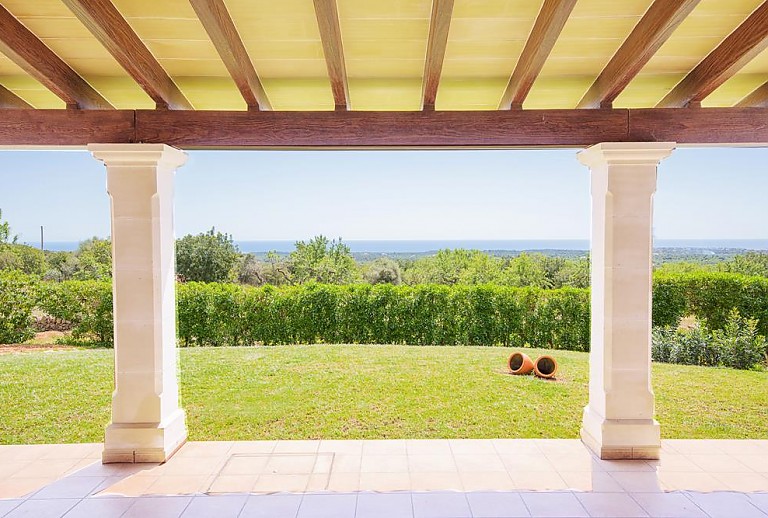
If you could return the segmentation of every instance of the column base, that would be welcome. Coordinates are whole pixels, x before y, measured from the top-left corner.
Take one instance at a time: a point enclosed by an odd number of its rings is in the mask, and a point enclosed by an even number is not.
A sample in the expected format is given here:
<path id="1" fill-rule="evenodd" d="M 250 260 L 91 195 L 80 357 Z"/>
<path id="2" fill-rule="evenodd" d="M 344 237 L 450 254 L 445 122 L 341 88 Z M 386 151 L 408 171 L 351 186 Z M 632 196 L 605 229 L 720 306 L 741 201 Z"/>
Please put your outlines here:
<path id="1" fill-rule="evenodd" d="M 583 425 L 581 429 L 581 438 L 585 445 L 602 459 L 607 460 L 632 459 L 659 459 L 661 446 L 660 439 L 660 425 L 655 419 L 608 419 L 591 411 L 589 406 L 585 406 L 583 417 Z"/>
<path id="2" fill-rule="evenodd" d="M 184 413 L 180 408 L 160 424 L 144 423 L 112 423 L 106 429 L 104 449 L 102 455 L 102 463 L 163 463 L 175 454 L 187 440 L 187 432 Z"/>

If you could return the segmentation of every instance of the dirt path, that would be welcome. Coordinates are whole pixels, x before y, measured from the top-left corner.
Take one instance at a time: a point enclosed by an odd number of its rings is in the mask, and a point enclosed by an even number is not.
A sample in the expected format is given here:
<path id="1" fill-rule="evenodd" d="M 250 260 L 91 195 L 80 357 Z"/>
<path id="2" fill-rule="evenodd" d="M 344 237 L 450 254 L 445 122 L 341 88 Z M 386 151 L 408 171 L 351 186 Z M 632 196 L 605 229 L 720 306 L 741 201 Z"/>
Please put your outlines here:
<path id="1" fill-rule="evenodd" d="M 69 345 L 55 343 L 55 341 L 68 333 L 57 331 L 38 332 L 34 338 L 27 343 L 21 344 L 0 344 L 0 354 L 20 353 L 29 352 L 49 351 L 62 350 L 72 350 L 76 347 Z"/>

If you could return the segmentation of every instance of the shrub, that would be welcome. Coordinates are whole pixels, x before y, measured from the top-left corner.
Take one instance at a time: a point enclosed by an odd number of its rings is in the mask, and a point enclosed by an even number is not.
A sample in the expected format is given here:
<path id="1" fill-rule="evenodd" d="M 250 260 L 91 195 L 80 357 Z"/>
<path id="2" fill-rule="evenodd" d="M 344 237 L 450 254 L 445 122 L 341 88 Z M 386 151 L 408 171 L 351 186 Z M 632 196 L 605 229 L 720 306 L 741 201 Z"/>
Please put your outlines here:
<path id="1" fill-rule="evenodd" d="M 32 312 L 35 305 L 38 284 L 36 278 L 17 271 L 0 271 L 0 343 L 20 343 L 32 338 L 34 334 Z"/>
<path id="2" fill-rule="evenodd" d="M 713 332 L 713 342 L 721 353 L 723 365 L 738 369 L 752 369 L 767 359 L 766 338 L 757 334 L 757 320 L 742 318 L 737 309 L 732 309 L 724 328 Z"/>
<path id="3" fill-rule="evenodd" d="M 40 309 L 50 316 L 58 320 L 70 323 L 72 327 L 72 338 L 77 342 L 93 342 L 104 345 L 111 345 L 113 341 L 112 294 L 112 283 L 100 281 L 66 281 L 59 283 L 49 282 L 41 283 L 37 304 Z"/>
<path id="4" fill-rule="evenodd" d="M 196 235 L 188 235 L 176 241 L 176 264 L 178 274 L 186 281 L 209 282 L 222 282 L 230 279 L 233 275 L 240 256 L 237 247 L 233 241 L 232 236 L 216 231 L 213 227 L 210 231 Z"/>

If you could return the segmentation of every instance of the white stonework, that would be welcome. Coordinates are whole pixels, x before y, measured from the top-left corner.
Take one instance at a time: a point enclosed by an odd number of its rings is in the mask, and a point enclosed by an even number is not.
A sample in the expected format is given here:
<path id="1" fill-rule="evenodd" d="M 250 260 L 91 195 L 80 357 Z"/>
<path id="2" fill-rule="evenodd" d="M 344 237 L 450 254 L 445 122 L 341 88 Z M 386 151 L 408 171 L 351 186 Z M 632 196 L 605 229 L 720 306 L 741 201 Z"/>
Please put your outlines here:
<path id="1" fill-rule="evenodd" d="M 591 169 L 592 224 L 591 239 L 591 342 L 588 404 L 584 410 L 581 434 L 583 442 L 604 459 L 658 458 L 660 447 L 659 423 L 654 420 L 654 397 L 650 381 L 651 367 L 652 222 L 653 211 L 652 198 L 656 188 L 658 162 L 672 153 L 675 143 L 602 143 L 578 153 L 579 160 Z"/>
<path id="2" fill-rule="evenodd" d="M 184 412 L 180 409 L 177 370 L 175 303 L 175 248 L 173 203 L 175 170 L 186 162 L 186 153 L 162 144 L 93 144 L 88 146 L 94 157 L 104 162 L 107 170 L 107 188 L 111 201 L 111 227 L 113 262 L 115 370 L 115 387 L 112 403 L 112 423 L 106 428 L 103 462 L 164 462 L 187 440 Z"/>

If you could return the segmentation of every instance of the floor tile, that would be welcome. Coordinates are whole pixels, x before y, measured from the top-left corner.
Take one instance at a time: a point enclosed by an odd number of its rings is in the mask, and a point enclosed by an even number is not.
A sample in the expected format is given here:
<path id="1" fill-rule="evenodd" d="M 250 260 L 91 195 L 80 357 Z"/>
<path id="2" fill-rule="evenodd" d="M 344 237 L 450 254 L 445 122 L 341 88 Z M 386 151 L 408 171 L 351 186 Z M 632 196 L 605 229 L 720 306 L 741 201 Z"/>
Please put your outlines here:
<path id="1" fill-rule="evenodd" d="M 142 496 L 150 493 L 150 489 L 157 481 L 160 478 L 156 476 L 139 476 L 135 475 L 118 480 L 118 481 L 112 485 L 102 490 L 99 494 L 104 495 Z"/>
<path id="2" fill-rule="evenodd" d="M 292 455 L 273 455 L 267 463 L 264 472 L 272 474 L 283 474 L 287 475 L 294 474 L 308 474 L 312 473 L 316 460 L 315 454 L 309 455 L 298 454 Z"/>
<path id="3" fill-rule="evenodd" d="M 444 454 L 427 455 L 417 454 L 409 454 L 407 457 L 408 467 L 408 471 L 412 472 L 456 472 L 457 468 L 450 453 L 446 455 Z"/>
<path id="4" fill-rule="evenodd" d="M 754 473 L 714 473 L 713 477 L 725 484 L 727 490 L 743 492 L 755 492 L 768 491 L 768 474 Z"/>
<path id="5" fill-rule="evenodd" d="M 576 497 L 592 517 L 615 518 L 644 518 L 649 515 L 628 495 L 623 493 L 577 493 Z"/>
<path id="6" fill-rule="evenodd" d="M 412 496 L 414 515 L 415 518 L 470 518 L 472 515 L 465 493 L 437 492 L 431 492 L 429 493 L 413 493 Z"/>
<path id="7" fill-rule="evenodd" d="M 406 449 L 408 455 L 429 455 L 452 456 L 452 451 L 448 440 L 406 440 Z"/>
<path id="8" fill-rule="evenodd" d="M 246 493 L 251 491 L 255 485 L 259 475 L 220 475 L 214 479 L 207 491 L 209 493 Z"/>
<path id="9" fill-rule="evenodd" d="M 589 471 L 576 471 L 572 472 L 566 471 L 559 472 L 559 474 L 566 484 L 566 489 L 578 491 L 589 491 L 605 493 L 612 492 L 624 492 L 625 490 L 609 473 L 600 471 L 595 472 Z"/>
<path id="10" fill-rule="evenodd" d="M 689 460 L 701 468 L 706 472 L 713 473 L 742 473 L 753 472 L 753 470 L 730 455 L 686 455 Z"/>
<path id="11" fill-rule="evenodd" d="M 248 497 L 247 495 L 227 495 L 225 496 L 197 496 L 193 498 L 182 514 L 182 518 L 208 518 L 212 517 L 221 518 L 234 518 L 238 517 L 245 504 Z"/>
<path id="12" fill-rule="evenodd" d="M 410 478 L 411 482 L 410 487 L 411 491 L 461 491 L 464 489 L 463 482 L 458 472 L 438 472 L 436 473 L 411 473 Z"/>
<path id="13" fill-rule="evenodd" d="M 411 487 L 411 478 L 409 473 L 361 473 L 359 480 L 359 487 L 361 491 L 410 491 Z"/>
<path id="14" fill-rule="evenodd" d="M 507 470 L 497 454 L 490 455 L 480 454 L 454 454 L 454 461 L 459 472 L 482 472 L 497 471 L 503 472 Z"/>
<path id="15" fill-rule="evenodd" d="M 81 501 L 77 499 L 50 499 L 48 500 L 26 500 L 10 512 L 3 518 L 59 518 Z"/>
<path id="16" fill-rule="evenodd" d="M 342 454 L 347 455 L 362 455 L 363 441 L 361 440 L 321 440 L 318 450 L 320 452 L 327 452 L 334 453 L 338 455 Z"/>
<path id="17" fill-rule="evenodd" d="M 298 518 L 354 518 L 357 498 L 357 494 L 306 494 L 302 499 L 298 514 Z"/>
<path id="18" fill-rule="evenodd" d="M 6 500 L 0 500 L 0 517 L 4 516 L 15 508 L 23 502 L 23 500 L 17 499 L 10 499 Z"/>
<path id="19" fill-rule="evenodd" d="M 361 462 L 361 473 L 385 473 L 408 472 L 408 457 L 405 455 L 394 455 L 363 455 Z"/>
<path id="20" fill-rule="evenodd" d="M 705 513 L 683 493 L 640 493 L 631 495 L 636 502 L 653 518 L 706 518 Z"/>
<path id="21" fill-rule="evenodd" d="M 29 497 L 33 499 L 64 498 L 83 498 L 91 494 L 108 477 L 71 477 L 58 480 L 46 486 Z"/>
<path id="22" fill-rule="evenodd" d="M 661 459 L 657 461 L 648 461 L 646 463 L 655 462 L 654 468 L 655 468 L 657 472 L 703 472 L 703 469 L 689 459 L 687 455 L 671 454 L 667 454 L 662 451 Z"/>
<path id="23" fill-rule="evenodd" d="M 476 518 L 504 518 L 529 517 L 530 515 L 521 497 L 518 493 L 506 492 L 470 492 L 466 495 L 473 517 Z"/>
<path id="24" fill-rule="evenodd" d="M 33 461 L 28 459 L 24 460 L 9 460 L 5 459 L 0 456 L 1 461 L 0 464 L 0 478 L 9 477 L 13 475 L 17 472 L 31 464 Z"/>
<path id="25" fill-rule="evenodd" d="M 768 493 L 757 493 L 749 495 L 750 502 L 761 510 L 768 516 Z"/>
<path id="26" fill-rule="evenodd" d="M 360 473 L 331 473 L 327 482 L 327 490 L 337 492 L 354 492 L 360 489 Z"/>
<path id="27" fill-rule="evenodd" d="M 278 441 L 235 441 L 229 451 L 229 455 L 244 454 L 268 454 L 273 452 Z"/>
<path id="28" fill-rule="evenodd" d="M 498 454 L 493 444 L 490 440 L 474 439 L 456 439 L 454 440 L 449 440 L 450 447 L 454 455 L 498 455 Z"/>
<path id="29" fill-rule="evenodd" d="M 133 504 L 121 518 L 146 518 L 150 517 L 175 518 L 179 518 L 183 512 L 192 500 L 193 497 L 183 496 L 181 497 L 136 497 Z"/>
<path id="30" fill-rule="evenodd" d="M 759 455 L 733 455 L 734 458 L 754 471 L 760 473 L 768 474 L 768 455 L 761 454 Z"/>
<path id="31" fill-rule="evenodd" d="M 535 455 L 543 455 L 543 453 L 540 449 L 535 440 L 529 439 L 493 439 L 491 441 L 496 451 L 500 455 L 518 455 L 522 454 Z"/>
<path id="32" fill-rule="evenodd" d="M 410 493 L 369 493 L 366 492 L 358 494 L 356 514 L 355 518 L 413 518 L 413 506 Z"/>
<path id="33" fill-rule="evenodd" d="M 80 459 L 52 459 L 39 462 L 34 462 L 14 473 L 13 478 L 51 477 L 57 478 L 61 476 L 68 470 L 74 466 Z"/>
<path id="34" fill-rule="evenodd" d="M 510 472 L 509 475 L 518 490 L 545 491 L 552 491 L 568 489 L 568 485 L 558 473 L 554 472 Z"/>
<path id="35" fill-rule="evenodd" d="M 360 473 L 362 455 L 346 454 L 335 454 L 332 465 L 331 470 L 334 473 Z"/>
<path id="36" fill-rule="evenodd" d="M 258 492 L 305 492 L 311 476 L 308 475 L 293 475 L 291 474 L 285 475 L 261 474 L 254 485 L 253 491 Z"/>
<path id="37" fill-rule="evenodd" d="M 36 491 L 40 490 L 53 480 L 49 477 L 43 477 L 41 478 L 11 478 L 0 480 L 0 498 L 23 498 Z"/>
<path id="38" fill-rule="evenodd" d="M 165 495 L 188 495 L 200 493 L 208 489 L 209 482 L 210 477 L 202 475 L 182 476 L 169 475 L 158 477 L 154 483 L 148 488 L 148 494 Z"/>
<path id="39" fill-rule="evenodd" d="M 406 440 L 370 440 L 363 443 L 363 455 L 407 455 Z"/>
<path id="40" fill-rule="evenodd" d="M 707 514 L 712 518 L 765 518 L 766 515 L 759 510 L 746 495 L 737 493 L 725 492 L 714 492 L 712 493 L 688 493 L 688 497 Z"/>
<path id="41" fill-rule="evenodd" d="M 66 514 L 66 518 L 119 518 L 131 507 L 134 502 L 133 498 L 127 498 L 120 497 L 116 498 L 90 498 L 82 500 Z"/>
<path id="42" fill-rule="evenodd" d="M 319 450 L 320 441 L 306 440 L 296 440 L 292 441 L 277 441 L 277 442 L 272 453 L 315 453 Z"/>
<path id="43" fill-rule="evenodd" d="M 505 472 L 464 472 L 459 474 L 461 480 L 462 486 L 465 491 L 509 491 L 517 489 L 510 476 Z"/>
<path id="44" fill-rule="evenodd" d="M 659 480 L 663 489 L 670 491 L 686 490 L 706 492 L 707 491 L 722 491 L 727 489 L 726 483 L 721 482 L 708 473 L 698 472 L 694 473 L 676 472 L 671 473 L 659 473 Z"/>
<path id="45" fill-rule="evenodd" d="M 534 472 L 538 471 L 549 472 L 556 472 L 558 469 L 544 454 L 519 453 L 521 454 L 504 454 L 500 455 L 500 459 L 508 471 L 515 471 Z M 582 471 L 569 469 L 564 466 L 562 469 L 565 471 Z"/>
<path id="46" fill-rule="evenodd" d="M 195 442 L 187 442 L 171 460 L 177 460 L 181 458 L 221 458 L 225 457 L 229 454 L 234 442 L 230 441 L 199 441 Z"/>
<path id="47" fill-rule="evenodd" d="M 302 499 L 302 495 L 294 494 L 278 494 L 274 495 L 253 495 L 249 497 L 240 515 L 240 518 L 295 518 L 298 512 Z"/>
<path id="48" fill-rule="evenodd" d="M 271 459 L 270 455 L 262 454 L 238 454 L 230 457 L 222 468 L 220 474 L 225 475 L 257 475 L 266 472 L 267 466 Z"/>
<path id="49" fill-rule="evenodd" d="M 173 457 L 170 461 L 159 468 L 155 471 L 163 475 L 183 475 L 187 476 L 198 475 L 208 475 L 220 471 L 227 461 L 226 457 L 191 457 L 179 458 Z"/>
<path id="50" fill-rule="evenodd" d="M 532 517 L 549 518 L 580 518 L 589 516 L 584 508 L 574 494 L 567 492 L 539 492 L 537 493 L 522 493 L 521 496 L 529 511 Z"/>
<path id="51" fill-rule="evenodd" d="M 627 492 L 662 492 L 661 484 L 657 473 L 651 472 L 613 472 L 608 474 Z"/>
<path id="52" fill-rule="evenodd" d="M 642 460 L 598 460 L 597 462 L 602 469 L 608 472 L 629 471 L 627 472 L 650 471 L 655 471 L 655 469 Z"/>

